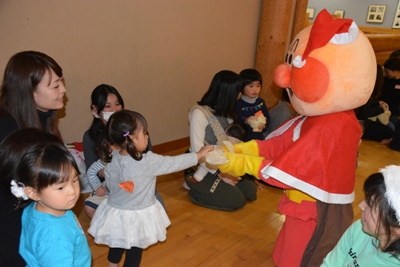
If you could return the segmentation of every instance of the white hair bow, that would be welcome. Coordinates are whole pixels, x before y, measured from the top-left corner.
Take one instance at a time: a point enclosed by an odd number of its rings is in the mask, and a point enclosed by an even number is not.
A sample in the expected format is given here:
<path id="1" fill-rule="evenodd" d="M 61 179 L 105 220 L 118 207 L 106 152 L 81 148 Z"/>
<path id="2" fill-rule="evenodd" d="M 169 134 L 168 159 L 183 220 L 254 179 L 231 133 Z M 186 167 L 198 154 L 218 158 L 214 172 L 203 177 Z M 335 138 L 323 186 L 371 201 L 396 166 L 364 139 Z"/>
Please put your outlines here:
<path id="1" fill-rule="evenodd" d="M 14 180 L 12 180 L 11 183 L 11 191 L 14 196 L 18 198 L 23 198 L 24 200 L 28 200 L 28 198 L 25 193 L 24 191 L 25 185 L 23 183 L 17 182 Z"/>

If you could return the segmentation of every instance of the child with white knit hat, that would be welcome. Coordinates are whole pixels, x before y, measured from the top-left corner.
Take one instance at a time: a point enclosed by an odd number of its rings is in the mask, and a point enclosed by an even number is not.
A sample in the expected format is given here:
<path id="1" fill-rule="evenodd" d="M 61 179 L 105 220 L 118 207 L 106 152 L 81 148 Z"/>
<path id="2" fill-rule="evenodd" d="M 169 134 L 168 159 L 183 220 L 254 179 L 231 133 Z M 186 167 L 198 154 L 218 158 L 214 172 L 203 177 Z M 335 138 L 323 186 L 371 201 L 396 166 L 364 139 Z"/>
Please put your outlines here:
<path id="1" fill-rule="evenodd" d="M 321 266 L 400 266 L 400 166 L 391 165 L 368 177 L 364 184 L 365 199 L 359 205 L 362 211 L 362 218 L 354 223 L 344 234 L 336 246 L 327 256 Z"/>

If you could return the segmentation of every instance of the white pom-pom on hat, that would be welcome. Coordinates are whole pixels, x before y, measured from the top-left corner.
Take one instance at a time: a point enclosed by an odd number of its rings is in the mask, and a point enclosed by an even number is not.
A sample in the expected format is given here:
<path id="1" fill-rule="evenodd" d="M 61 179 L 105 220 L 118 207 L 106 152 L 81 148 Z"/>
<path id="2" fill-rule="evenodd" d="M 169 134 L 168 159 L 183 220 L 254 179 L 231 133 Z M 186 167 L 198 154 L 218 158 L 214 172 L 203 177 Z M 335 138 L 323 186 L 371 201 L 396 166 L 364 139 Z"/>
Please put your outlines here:
<path id="1" fill-rule="evenodd" d="M 300 55 L 299 55 L 295 57 L 292 63 L 293 65 L 294 66 L 298 68 L 302 68 L 306 63 L 306 62 L 305 58 L 304 60 L 302 60 L 302 56 Z"/>

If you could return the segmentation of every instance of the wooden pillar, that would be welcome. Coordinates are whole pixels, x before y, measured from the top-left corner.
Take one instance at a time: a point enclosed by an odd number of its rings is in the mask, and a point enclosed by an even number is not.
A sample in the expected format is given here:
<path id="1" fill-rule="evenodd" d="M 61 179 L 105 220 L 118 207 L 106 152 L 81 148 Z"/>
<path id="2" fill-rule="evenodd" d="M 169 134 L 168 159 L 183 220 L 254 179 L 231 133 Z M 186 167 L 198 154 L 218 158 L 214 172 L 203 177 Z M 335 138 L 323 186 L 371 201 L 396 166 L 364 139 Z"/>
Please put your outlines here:
<path id="1" fill-rule="evenodd" d="M 304 24 L 308 0 L 263 0 L 259 26 L 258 40 L 255 63 L 255 68 L 262 74 L 263 80 L 263 88 L 260 95 L 266 102 L 268 107 L 273 108 L 281 97 L 282 89 L 276 86 L 273 81 L 273 72 L 278 65 L 283 63 L 285 54 L 288 46 L 292 38 L 292 32 L 297 34 L 300 30 L 304 28 Z"/>
<path id="2" fill-rule="evenodd" d="M 308 22 L 307 13 L 306 14 L 308 4 L 308 0 L 297 0 L 296 3 L 294 18 L 293 25 L 293 29 L 291 35 L 290 42 L 292 42 L 297 34 L 307 26 L 304 22 Z"/>

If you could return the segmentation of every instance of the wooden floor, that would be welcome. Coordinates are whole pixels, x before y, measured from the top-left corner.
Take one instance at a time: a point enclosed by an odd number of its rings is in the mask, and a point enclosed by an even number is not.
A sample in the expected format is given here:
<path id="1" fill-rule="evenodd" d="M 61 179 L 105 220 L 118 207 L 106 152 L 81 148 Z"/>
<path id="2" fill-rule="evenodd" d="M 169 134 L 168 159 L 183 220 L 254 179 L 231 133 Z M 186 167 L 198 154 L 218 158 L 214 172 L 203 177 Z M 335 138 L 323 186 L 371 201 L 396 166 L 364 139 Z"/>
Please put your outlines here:
<path id="1" fill-rule="evenodd" d="M 188 197 L 188 191 L 182 187 L 183 172 L 160 177 L 157 188 L 165 203 L 167 212 L 172 223 L 168 230 L 166 242 L 158 243 L 144 250 L 141 266 L 146 267 L 156 266 L 160 267 L 199 266 L 244 266 L 248 267 L 263 266 L 275 266 L 272 261 L 271 256 L 276 238 L 285 219 L 277 210 L 277 205 L 283 190 L 267 186 L 262 190 L 258 190 L 258 200 L 249 203 L 242 209 L 235 212 L 225 212 L 208 209 L 192 204 Z M 400 164 L 400 152 L 391 150 L 387 147 L 376 142 L 363 141 L 359 148 L 360 153 L 357 171 L 356 198 L 353 204 L 356 220 L 361 216 L 358 204 L 363 198 L 362 186 L 366 177 L 387 165 L 394 164 Z M 93 258 L 93 267 L 108 266 L 107 257 L 108 247 L 94 244 L 92 236 L 87 235 Z M 86 195 L 83 195 L 74 210 L 86 232 L 90 223 L 89 219 L 82 210 L 82 204 Z M 182 153 L 185 148 L 167 153 L 171 155 Z"/>

